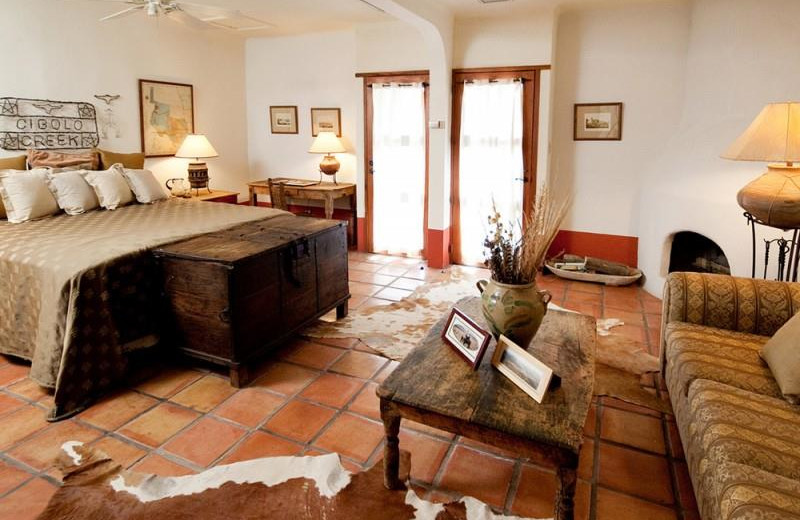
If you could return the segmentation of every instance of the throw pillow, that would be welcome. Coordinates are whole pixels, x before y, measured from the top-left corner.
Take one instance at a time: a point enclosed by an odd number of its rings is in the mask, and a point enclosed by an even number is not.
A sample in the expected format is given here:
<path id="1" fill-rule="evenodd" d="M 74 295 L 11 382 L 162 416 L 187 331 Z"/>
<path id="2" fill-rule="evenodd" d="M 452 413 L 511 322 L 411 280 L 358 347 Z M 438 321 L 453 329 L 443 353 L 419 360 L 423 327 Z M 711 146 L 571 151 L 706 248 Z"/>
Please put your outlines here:
<path id="1" fill-rule="evenodd" d="M 106 209 L 113 210 L 131 203 L 134 199 L 133 194 L 124 177 L 122 166 L 115 165 L 107 170 L 87 172 L 85 175 L 85 179 L 93 188 L 101 206 Z"/>
<path id="2" fill-rule="evenodd" d="M 168 199 L 168 195 L 160 183 L 155 177 L 151 171 L 140 169 L 125 169 L 124 174 L 127 181 L 136 198 L 139 203 L 149 204 L 161 200 Z"/>
<path id="3" fill-rule="evenodd" d="M 48 188 L 46 182 L 48 171 L 43 168 L 29 171 L 21 170 L 7 170 L 0 174 L 0 193 L 7 215 L 8 221 L 14 223 L 20 223 L 52 215 L 58 212 L 59 208 L 57 202 Z"/>
<path id="4" fill-rule="evenodd" d="M 27 161 L 31 168 L 40 167 L 65 168 L 66 167 L 77 167 L 88 170 L 97 170 L 99 167 L 99 157 L 97 153 L 93 151 L 75 153 L 61 152 L 46 150 L 37 150 L 29 149 Z"/>
<path id="5" fill-rule="evenodd" d="M 21 154 L 20 156 L 0 158 L 0 170 L 26 170 L 26 156 Z"/>
<path id="6" fill-rule="evenodd" d="M 124 168 L 135 169 L 144 169 L 145 156 L 144 153 L 118 153 L 96 148 L 92 150 L 99 154 L 100 164 L 100 169 L 107 169 L 117 163 L 122 164 Z"/>
<path id="7" fill-rule="evenodd" d="M 784 397 L 791 403 L 800 405 L 800 311 L 789 320 L 766 342 L 761 351 L 761 356 L 767 363 Z"/>
<path id="8" fill-rule="evenodd" d="M 88 183 L 84 177 L 86 171 L 69 171 L 61 173 L 49 173 L 47 176 L 47 183 L 48 187 L 55 197 L 59 207 L 69 215 L 78 215 L 95 209 L 99 207 L 99 202 L 93 188 Z"/>

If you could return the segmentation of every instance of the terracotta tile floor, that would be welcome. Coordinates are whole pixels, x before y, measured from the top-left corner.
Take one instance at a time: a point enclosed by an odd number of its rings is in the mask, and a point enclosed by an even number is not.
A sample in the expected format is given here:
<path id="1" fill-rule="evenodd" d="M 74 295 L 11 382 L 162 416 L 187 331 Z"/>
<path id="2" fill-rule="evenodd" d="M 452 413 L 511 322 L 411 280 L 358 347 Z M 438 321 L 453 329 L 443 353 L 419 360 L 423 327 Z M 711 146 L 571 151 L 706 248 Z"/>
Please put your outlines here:
<path id="1" fill-rule="evenodd" d="M 0 519 L 35 518 L 59 484 L 59 473 L 52 468 L 51 459 L 61 443 L 72 438 L 92 443 L 134 470 L 169 475 L 189 474 L 214 465 L 265 456 L 339 452 L 349 470 L 359 470 L 380 462 L 382 455 L 382 434 L 375 388 L 398 364 L 375 354 L 357 340 L 310 340 L 297 338 L 256 369 L 257 379 L 248 387 L 237 391 L 229 386 L 225 377 L 208 367 L 176 364 L 134 387 L 121 390 L 73 419 L 52 424 L 43 421 L 50 397 L 27 378 L 28 366 L 0 357 Z M 638 518 L 677 519 L 697 518 L 696 507 L 673 418 L 605 397 L 594 402 L 586 426 L 576 497 L 577 518 L 599 520 Z M 467 492 L 501 511 L 536 517 L 551 517 L 555 490 L 554 470 L 536 466 L 501 450 L 414 423 L 404 422 L 400 446 L 412 452 L 412 477 L 422 494 L 432 499 L 448 499 Z M 637 288 L 606 288 L 596 285 L 567 282 L 543 275 L 538 284 L 552 292 L 554 303 L 599 317 L 616 317 L 626 321 L 620 331 L 657 353 L 661 302 Z M 423 283 L 440 280 L 444 275 L 416 260 L 350 253 L 352 308 L 397 300 Z M 486 277 L 484 269 L 468 270 L 476 277 Z"/>

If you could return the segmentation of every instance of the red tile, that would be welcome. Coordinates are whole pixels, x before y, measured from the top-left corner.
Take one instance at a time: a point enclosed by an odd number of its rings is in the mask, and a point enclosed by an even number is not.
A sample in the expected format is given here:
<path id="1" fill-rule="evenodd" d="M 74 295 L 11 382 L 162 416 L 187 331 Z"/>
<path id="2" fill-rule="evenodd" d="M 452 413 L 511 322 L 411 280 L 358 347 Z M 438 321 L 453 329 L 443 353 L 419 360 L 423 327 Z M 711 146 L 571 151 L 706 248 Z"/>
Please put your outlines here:
<path id="1" fill-rule="evenodd" d="M 349 351 L 330 368 L 331 371 L 360 378 L 369 379 L 374 375 L 387 363 L 387 359 L 383 357 L 362 352 L 354 351 Z"/>
<path id="2" fill-rule="evenodd" d="M 17 410 L 26 405 L 26 402 L 14 397 L 4 394 L 0 393 L 0 415 L 1 415 Z"/>
<path id="3" fill-rule="evenodd" d="M 659 418 L 661 417 L 661 412 L 647 408 L 647 407 L 637 405 L 611 397 L 606 396 L 602 398 L 603 405 L 606 407 L 611 407 L 632 412 Z"/>
<path id="4" fill-rule="evenodd" d="M 46 412 L 40 408 L 32 405 L 29 405 L 11 412 L 3 417 L 3 428 L 0 428 L 0 449 L 5 450 L 36 432 L 43 429 L 49 425 L 45 418 Z"/>
<path id="5" fill-rule="evenodd" d="M 53 391 L 41 386 L 30 378 L 25 378 L 9 385 L 6 389 L 8 391 L 32 401 L 38 401 L 52 396 L 52 392 Z"/>
<path id="6" fill-rule="evenodd" d="M 354 378 L 332 374 L 323 374 L 300 393 L 300 397 L 333 407 L 341 408 L 350 401 L 355 394 L 362 388 L 364 382 Z"/>
<path id="7" fill-rule="evenodd" d="M 159 398 L 168 398 L 175 394 L 188 385 L 200 378 L 203 374 L 194 370 L 184 369 L 168 369 L 157 374 L 157 375 L 138 385 L 136 389 L 140 391 Z"/>
<path id="8" fill-rule="evenodd" d="M 26 364 L 20 364 L 13 362 L 0 366 L 0 386 L 6 386 L 27 377 L 30 371 L 30 365 Z"/>
<path id="9" fill-rule="evenodd" d="M 93 405 L 78 416 L 81 420 L 99 428 L 109 431 L 113 431 L 160 402 L 156 399 L 133 391 L 123 391 L 110 396 Z"/>
<path id="10" fill-rule="evenodd" d="M 250 427 L 256 427 L 285 402 L 286 398 L 254 388 L 245 388 L 240 390 L 234 395 L 215 409 L 213 414 Z"/>
<path id="11" fill-rule="evenodd" d="M 669 505 L 674 502 L 670 475 L 667 458 L 615 446 L 601 442 L 599 454 L 599 480 L 600 484 L 623 492 L 656 502 Z"/>
<path id="12" fill-rule="evenodd" d="M 152 474 L 160 476 L 182 476 L 196 473 L 188 467 L 166 458 L 152 452 L 131 468 L 133 471 L 144 474 Z"/>
<path id="13" fill-rule="evenodd" d="M 568 283 L 568 287 L 570 292 L 575 291 L 598 295 L 602 294 L 603 286 L 599 284 L 586 282 L 572 281 Z"/>
<path id="14" fill-rule="evenodd" d="M 246 430 L 240 427 L 208 417 L 204 417 L 171 440 L 164 446 L 165 450 L 203 467 L 207 467 L 217 459 L 246 434 Z"/>
<path id="15" fill-rule="evenodd" d="M 264 429 L 303 443 L 309 442 L 336 414 L 333 410 L 301 401 L 292 400 L 264 425 Z"/>
<path id="16" fill-rule="evenodd" d="M 380 401 L 376 394 L 376 390 L 378 386 L 376 383 L 367 383 L 357 396 L 348 406 L 349 411 L 375 419 L 380 419 L 380 412 L 379 405 Z"/>
<path id="17" fill-rule="evenodd" d="M 92 443 L 92 447 L 101 451 L 110 457 L 115 462 L 119 464 L 124 468 L 129 467 L 147 455 L 148 452 L 130 443 L 114 437 L 107 436 L 99 439 Z"/>
<path id="18" fill-rule="evenodd" d="M 359 338 L 314 338 L 313 341 L 321 344 L 333 346 L 338 347 L 344 349 L 349 349 L 353 347 L 359 343 Z"/>
<path id="19" fill-rule="evenodd" d="M 391 287 L 387 287 L 373 295 L 377 298 L 380 298 L 398 302 L 411 295 L 413 291 Z"/>
<path id="20" fill-rule="evenodd" d="M 585 439 L 581 448 L 579 455 L 579 464 L 577 472 L 579 478 L 587 480 L 593 479 L 594 461 L 595 441 L 589 439 Z"/>
<path id="21" fill-rule="evenodd" d="M 0 496 L 5 494 L 17 487 L 24 482 L 30 479 L 33 475 L 24 470 L 18 468 L 0 460 Z"/>
<path id="22" fill-rule="evenodd" d="M 651 520 L 676 520 L 677 516 L 674 510 L 610 490 L 602 488 L 598 488 L 596 520 L 644 519 Z"/>
<path id="23" fill-rule="evenodd" d="M 349 279 L 354 282 L 358 282 L 366 284 L 373 284 L 379 286 L 386 286 L 392 283 L 396 279 L 399 274 L 395 276 L 384 274 L 365 272 L 367 271 L 355 271 L 350 274 Z"/>
<path id="24" fill-rule="evenodd" d="M 659 454 L 665 454 L 666 450 L 662 420 L 657 418 L 614 408 L 607 407 L 603 410 L 601 422 L 601 438 Z"/>
<path id="25" fill-rule="evenodd" d="M 351 295 L 360 296 L 364 296 L 371 297 L 380 290 L 383 286 L 366 283 L 351 281 L 349 283 L 349 288 Z"/>
<path id="26" fill-rule="evenodd" d="M 251 386 L 263 388 L 285 395 L 293 395 L 304 388 L 320 374 L 319 372 L 288 363 L 274 362 L 267 367 L 262 376 L 253 382 Z"/>
<path id="27" fill-rule="evenodd" d="M 364 464 L 383 439 L 384 432 L 382 424 L 370 421 L 361 417 L 345 413 L 337 417 L 334 421 L 320 436 L 313 444 L 318 447 L 328 451 L 335 452 L 353 459 Z"/>
<path id="28" fill-rule="evenodd" d="M 392 360 L 387 363 L 382 370 L 375 376 L 373 378 L 374 381 L 380 384 L 399 366 L 399 362 Z"/>
<path id="29" fill-rule="evenodd" d="M 62 444 L 68 441 L 76 441 L 88 443 L 102 436 L 102 432 L 96 429 L 87 427 L 73 421 L 61 421 L 38 433 L 12 449 L 7 454 L 35 469 L 42 471 L 53 466 L 56 458 L 61 451 Z"/>
<path id="30" fill-rule="evenodd" d="M 401 449 L 410 452 L 411 456 L 411 477 L 416 480 L 431 484 L 451 444 L 452 443 L 446 441 L 416 432 L 412 430 L 402 429 L 399 436 Z"/>
<path id="31" fill-rule="evenodd" d="M 232 395 L 236 392 L 236 388 L 232 387 L 228 379 L 222 378 L 215 375 L 206 375 L 185 388 L 175 395 L 170 398 L 170 401 L 181 405 L 204 413 L 209 411 Z"/>
<path id="32" fill-rule="evenodd" d="M 38 517 L 40 513 L 44 510 L 53 494 L 57 491 L 57 487 L 41 478 L 37 478 L 30 481 L 20 488 L 0 500 L 0 518 L 19 520 L 32 520 Z"/>
<path id="33" fill-rule="evenodd" d="M 518 514 L 522 514 L 527 517 L 542 518 L 550 518 L 554 512 L 556 489 L 556 477 L 555 472 L 535 466 L 523 464 L 517 491 L 512 508 Z"/>
<path id="34" fill-rule="evenodd" d="M 595 436 L 597 428 L 597 418 L 596 416 L 597 408 L 596 404 L 591 404 L 588 412 L 586 421 L 584 425 L 584 435 L 592 437 Z"/>
<path id="35" fill-rule="evenodd" d="M 505 501 L 512 475 L 514 464 L 504 459 L 500 459 L 462 446 L 457 446 L 446 465 L 439 487 L 457 492 L 461 494 L 474 497 L 488 504 L 502 509 Z"/>
<path id="36" fill-rule="evenodd" d="M 129 438 L 152 447 L 158 447 L 197 418 L 200 414 L 169 403 L 162 403 L 132 421 L 118 431 Z"/>
<path id="37" fill-rule="evenodd" d="M 342 349 L 310 342 L 301 341 L 295 343 L 285 352 L 281 354 L 281 358 L 287 361 L 314 369 L 323 370 L 327 368 L 343 354 Z"/>
<path id="38" fill-rule="evenodd" d="M 267 432 L 256 431 L 251 434 L 220 462 L 222 464 L 227 464 L 266 457 L 285 456 L 290 456 L 297 455 L 303 450 L 303 446 L 278 437 Z"/>

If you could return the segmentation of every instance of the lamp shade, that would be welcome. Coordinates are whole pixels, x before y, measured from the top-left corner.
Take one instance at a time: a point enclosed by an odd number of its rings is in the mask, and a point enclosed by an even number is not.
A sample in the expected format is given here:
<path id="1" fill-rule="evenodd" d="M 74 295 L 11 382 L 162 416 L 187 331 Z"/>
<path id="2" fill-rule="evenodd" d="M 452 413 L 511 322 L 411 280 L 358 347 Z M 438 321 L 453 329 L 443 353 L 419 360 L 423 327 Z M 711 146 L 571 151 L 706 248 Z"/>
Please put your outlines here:
<path id="1" fill-rule="evenodd" d="M 175 155 L 175 157 L 182 158 L 210 158 L 219 156 L 217 152 L 208 140 L 205 135 L 199 134 L 188 134 Z"/>
<path id="2" fill-rule="evenodd" d="M 777 162 L 783 162 L 787 163 L 800 162 L 800 103 L 788 103 L 780 103 L 768 104 L 745 131 L 728 149 L 721 157 L 728 159 L 746 161 Z"/>
<path id="3" fill-rule="evenodd" d="M 346 151 L 337 135 L 332 132 L 319 132 L 312 144 L 309 150 L 309 153 L 329 154 L 336 153 L 342 153 Z"/>

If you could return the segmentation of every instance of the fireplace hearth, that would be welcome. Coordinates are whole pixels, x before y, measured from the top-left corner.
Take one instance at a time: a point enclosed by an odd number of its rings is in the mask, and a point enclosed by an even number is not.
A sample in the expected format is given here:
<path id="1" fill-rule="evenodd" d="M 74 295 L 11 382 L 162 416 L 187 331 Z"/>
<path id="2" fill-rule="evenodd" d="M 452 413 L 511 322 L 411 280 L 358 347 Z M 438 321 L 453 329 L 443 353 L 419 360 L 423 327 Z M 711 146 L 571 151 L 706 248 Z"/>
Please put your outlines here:
<path id="1" fill-rule="evenodd" d="M 679 272 L 683 271 L 704 273 L 727 274 L 731 273 L 729 262 L 723 251 L 715 242 L 701 234 L 688 231 L 683 231 L 674 234 L 670 253 L 669 272 Z"/>

